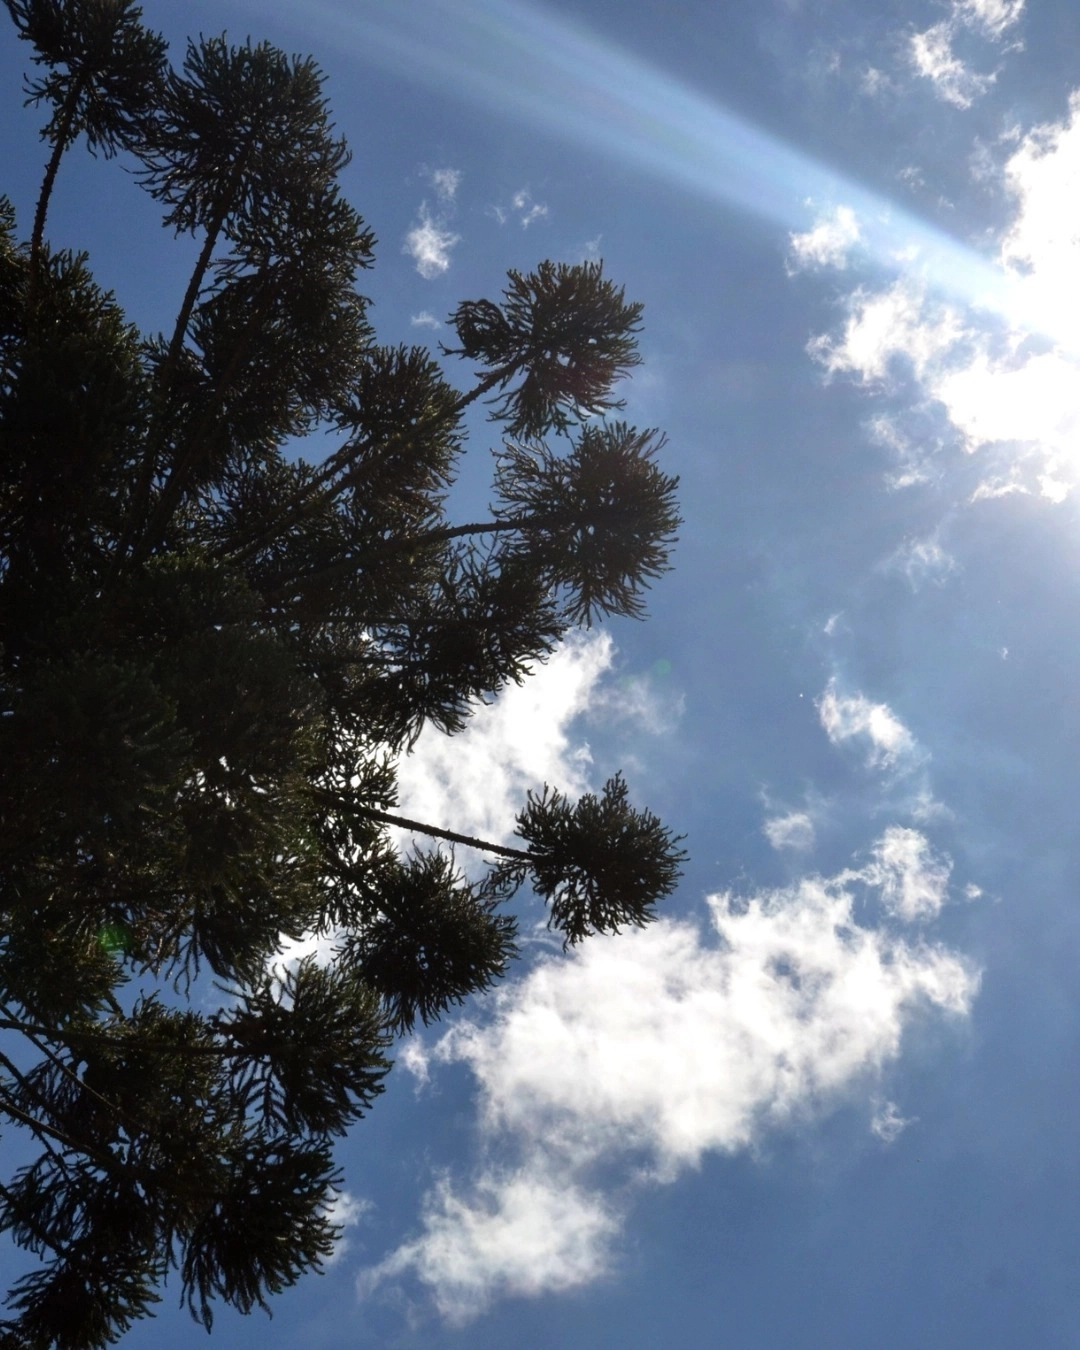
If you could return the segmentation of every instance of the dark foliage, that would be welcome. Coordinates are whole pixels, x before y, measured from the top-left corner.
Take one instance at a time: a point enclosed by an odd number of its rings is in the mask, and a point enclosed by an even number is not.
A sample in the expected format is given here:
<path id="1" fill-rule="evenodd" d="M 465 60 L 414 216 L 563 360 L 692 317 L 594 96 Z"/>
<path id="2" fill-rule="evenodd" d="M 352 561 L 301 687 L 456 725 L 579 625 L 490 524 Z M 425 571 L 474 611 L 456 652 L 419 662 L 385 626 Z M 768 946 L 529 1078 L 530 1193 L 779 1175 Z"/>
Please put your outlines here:
<path id="1" fill-rule="evenodd" d="M 517 955 L 511 897 L 530 882 L 568 943 L 646 921 L 679 877 L 679 842 L 648 812 L 633 807 L 620 777 L 574 804 L 553 788 L 525 802 L 516 846 L 471 839 L 436 821 L 405 825 L 495 861 L 466 876 L 450 852 L 397 849 L 395 762 L 426 726 L 459 732 L 475 707 L 546 659 L 572 625 L 642 612 L 642 588 L 663 572 L 679 521 L 657 434 L 606 421 L 614 384 L 636 364 L 640 313 L 594 264 L 512 274 L 502 303 L 467 301 L 453 315 L 463 358 L 481 365 L 476 385 L 461 393 L 427 351 L 377 345 L 357 283 L 375 240 L 337 186 L 348 152 L 331 125 L 317 68 L 266 46 L 200 38 L 176 69 L 130 0 L 5 0 L 44 75 L 28 85 L 29 102 L 47 107 L 48 162 L 27 243 L 9 203 L 0 204 L 0 1120 L 33 1139 L 38 1156 L 0 1182 L 0 1228 L 40 1261 L 10 1292 L 0 1345 L 26 1350 L 98 1350 L 151 1311 L 171 1270 L 194 1316 L 208 1326 L 218 1299 L 247 1312 L 322 1263 L 333 1247 L 334 1143 L 381 1093 L 393 1037 L 494 986 Z M 91 151 L 123 155 L 173 231 L 193 233 L 201 249 L 171 334 L 142 334 L 94 281 L 84 256 L 50 250 L 43 227 L 62 156 L 81 139 Z M 468 406 L 489 395 L 507 441 L 496 462 L 492 519 L 457 525 L 446 514 Z M 329 940 L 330 958 L 281 968 L 285 941 L 315 932 Z M 315 463 L 295 456 L 296 438 L 315 431 L 333 447 Z"/>

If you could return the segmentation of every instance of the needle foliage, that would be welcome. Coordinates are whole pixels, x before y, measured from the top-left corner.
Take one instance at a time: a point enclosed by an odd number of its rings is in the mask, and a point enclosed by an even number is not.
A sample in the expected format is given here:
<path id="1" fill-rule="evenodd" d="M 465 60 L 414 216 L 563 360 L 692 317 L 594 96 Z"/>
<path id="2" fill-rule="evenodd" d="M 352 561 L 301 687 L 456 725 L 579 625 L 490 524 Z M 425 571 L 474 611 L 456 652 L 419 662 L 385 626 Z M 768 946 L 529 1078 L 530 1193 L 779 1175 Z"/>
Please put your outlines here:
<path id="1" fill-rule="evenodd" d="M 39 74 L 27 82 L 28 103 L 44 107 L 47 165 L 28 232 L 5 200 L 0 217 L 0 1126 L 22 1138 L 23 1165 L 0 1180 L 0 1226 L 38 1262 L 10 1291 L 0 1344 L 12 1350 L 97 1350 L 152 1310 L 171 1271 L 193 1316 L 208 1327 L 219 1300 L 247 1312 L 319 1265 L 333 1249 L 334 1143 L 381 1093 L 393 1039 L 499 981 L 516 955 L 512 896 L 531 883 L 567 944 L 648 921 L 679 877 L 680 843 L 652 814 L 634 807 L 621 777 L 575 803 L 552 787 L 522 803 L 517 843 L 487 842 L 398 815 L 394 765 L 426 726 L 459 732 L 475 706 L 528 675 L 575 625 L 642 612 L 642 589 L 664 571 L 677 526 L 674 479 L 660 467 L 661 436 L 612 420 L 614 383 L 636 364 L 640 312 L 594 263 L 512 274 L 501 301 L 465 301 L 450 318 L 459 344 L 441 353 L 379 345 L 357 284 L 372 261 L 374 237 L 338 187 L 349 152 L 332 127 L 316 65 L 264 45 L 201 37 L 175 66 L 131 0 L 4 0 Z M 169 333 L 141 333 L 94 279 L 85 256 L 48 246 L 48 201 L 64 157 L 79 144 L 126 161 L 174 234 L 194 236 L 198 256 Z M 486 399 L 497 440 L 490 519 L 455 524 L 447 498 L 464 445 L 465 411 Z M 331 942 L 330 959 L 276 967 L 285 942 L 316 932 Z M 402 851 L 390 839 L 394 824 L 431 837 L 427 848 Z M 462 874 L 453 847 L 477 850 L 488 870 Z M 330 453 L 298 458 L 297 440 L 316 431 Z M 468 370 L 461 391 L 443 367 L 456 354 Z"/>

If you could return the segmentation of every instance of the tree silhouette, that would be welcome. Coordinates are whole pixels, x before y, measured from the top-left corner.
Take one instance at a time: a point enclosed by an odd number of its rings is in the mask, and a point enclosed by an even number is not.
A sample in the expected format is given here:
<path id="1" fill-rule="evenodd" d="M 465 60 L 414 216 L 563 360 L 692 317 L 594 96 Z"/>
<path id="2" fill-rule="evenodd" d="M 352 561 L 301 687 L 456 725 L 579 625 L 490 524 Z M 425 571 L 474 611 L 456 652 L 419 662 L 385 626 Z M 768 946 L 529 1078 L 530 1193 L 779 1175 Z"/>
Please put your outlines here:
<path id="1" fill-rule="evenodd" d="M 337 186 L 348 152 L 333 132 L 315 64 L 261 45 L 200 38 L 176 69 L 130 0 L 5 0 L 45 76 L 28 85 L 29 101 L 46 105 L 49 157 L 28 243 L 19 242 L 12 205 L 0 205 L 0 1024 L 0 1117 L 34 1141 L 36 1156 L 0 1183 L 0 1225 L 41 1261 L 13 1287 L 0 1344 L 82 1350 L 108 1345 L 151 1308 L 174 1267 L 193 1315 L 208 1327 L 218 1298 L 246 1312 L 321 1263 L 333 1247 L 330 1206 L 340 1182 L 331 1145 L 381 1093 L 393 1037 L 494 985 L 516 954 L 511 896 L 531 882 L 567 943 L 647 922 L 679 877 L 680 843 L 649 812 L 633 808 L 621 777 L 575 803 L 553 788 L 528 797 L 517 820 L 520 846 L 487 842 L 398 814 L 394 763 L 427 725 L 458 732 L 475 707 L 549 657 L 571 626 L 642 611 L 642 588 L 663 571 L 678 523 L 673 480 L 658 467 L 662 437 L 611 420 L 613 383 L 635 365 L 640 312 L 594 263 L 511 274 L 502 302 L 466 301 L 452 316 L 460 356 L 475 367 L 475 384 L 460 393 L 428 351 L 378 345 L 356 279 L 372 263 L 373 237 Z M 128 157 L 171 230 L 202 242 L 171 334 L 142 335 L 95 283 L 83 255 L 49 249 L 44 227 L 62 158 L 82 138 L 90 149 Z M 463 446 L 464 410 L 484 398 L 501 436 L 490 519 L 452 524 L 446 498 Z M 275 968 L 285 942 L 316 931 L 333 940 L 332 959 Z M 316 463 L 295 456 L 296 437 L 333 432 L 336 447 Z M 465 876 L 440 841 L 489 855 L 481 880 Z M 394 824 L 431 837 L 429 850 L 401 851 L 390 842 Z"/>

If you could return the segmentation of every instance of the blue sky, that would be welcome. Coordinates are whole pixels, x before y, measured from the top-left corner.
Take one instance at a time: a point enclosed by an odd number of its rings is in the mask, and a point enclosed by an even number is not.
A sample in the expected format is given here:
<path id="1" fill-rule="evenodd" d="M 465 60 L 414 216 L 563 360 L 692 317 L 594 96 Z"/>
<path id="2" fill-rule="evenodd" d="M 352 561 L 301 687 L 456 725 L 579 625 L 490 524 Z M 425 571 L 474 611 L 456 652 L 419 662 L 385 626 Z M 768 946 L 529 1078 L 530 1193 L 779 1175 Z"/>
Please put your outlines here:
<path id="1" fill-rule="evenodd" d="M 527 788 L 546 780 L 580 792 L 623 765 L 636 795 L 686 836 L 692 861 L 658 924 L 564 956 L 539 927 L 501 994 L 402 1044 L 387 1093 L 344 1145 L 346 1239 L 331 1269 L 276 1301 L 274 1320 L 220 1312 L 215 1337 L 235 1347 L 669 1347 L 1068 1350 L 1080 1344 L 1077 968 L 1080 950 L 1076 833 L 1080 739 L 1080 450 L 1080 11 L 1061 0 L 945 0 L 867 6 L 848 0 L 762 0 L 752 6 L 442 0 L 151 2 L 144 14 L 179 47 L 188 32 L 247 34 L 316 56 L 354 159 L 345 181 L 380 243 L 367 287 L 380 340 L 438 342 L 458 300 L 498 293 L 506 268 L 596 257 L 645 309 L 644 363 L 624 389 L 631 420 L 664 428 L 686 518 L 673 570 L 652 592 L 650 620 L 580 636 L 454 742 L 425 738 L 401 773 L 406 813 L 501 838 Z M 193 249 L 170 243 L 120 167 L 70 156 L 49 218 L 53 244 L 88 247 L 95 271 L 145 327 L 170 324 Z M 18 94 L 25 51 L 0 39 L 5 176 L 27 234 L 43 155 Z M 169 1291 L 160 1316 L 129 1335 L 131 1350 L 188 1346 L 195 1331 Z M 478 418 L 457 509 L 485 500 L 491 431 Z"/>

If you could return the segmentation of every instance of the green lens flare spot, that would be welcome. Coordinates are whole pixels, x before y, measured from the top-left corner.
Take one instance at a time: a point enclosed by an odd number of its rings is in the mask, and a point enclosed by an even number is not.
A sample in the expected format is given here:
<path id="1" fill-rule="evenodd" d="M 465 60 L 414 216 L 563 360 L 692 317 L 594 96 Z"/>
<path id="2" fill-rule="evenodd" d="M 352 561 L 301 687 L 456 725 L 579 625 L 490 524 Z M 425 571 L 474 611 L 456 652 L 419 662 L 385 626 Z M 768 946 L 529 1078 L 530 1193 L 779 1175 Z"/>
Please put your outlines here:
<path id="1" fill-rule="evenodd" d="M 653 668 L 654 672 L 657 676 L 664 677 L 670 675 L 673 670 L 672 662 L 662 657 L 655 662 Z"/>
<path id="2" fill-rule="evenodd" d="M 99 930 L 98 941 L 103 950 L 111 955 L 124 954 L 130 949 L 131 941 L 131 934 L 126 925 L 118 923 L 110 923 L 105 925 Z"/>

